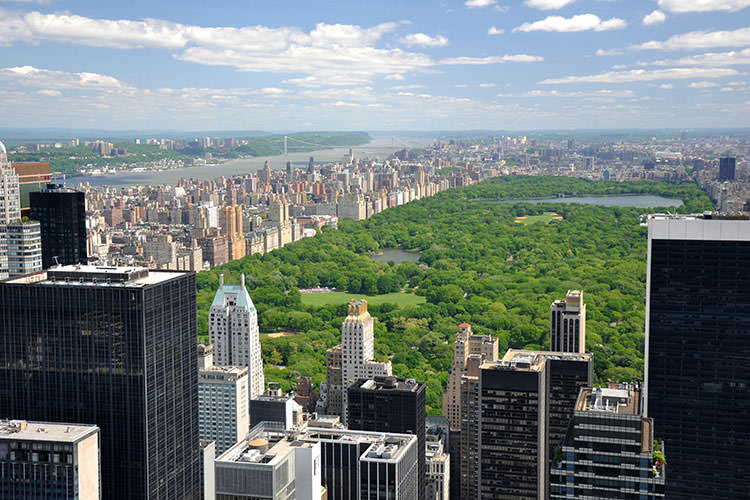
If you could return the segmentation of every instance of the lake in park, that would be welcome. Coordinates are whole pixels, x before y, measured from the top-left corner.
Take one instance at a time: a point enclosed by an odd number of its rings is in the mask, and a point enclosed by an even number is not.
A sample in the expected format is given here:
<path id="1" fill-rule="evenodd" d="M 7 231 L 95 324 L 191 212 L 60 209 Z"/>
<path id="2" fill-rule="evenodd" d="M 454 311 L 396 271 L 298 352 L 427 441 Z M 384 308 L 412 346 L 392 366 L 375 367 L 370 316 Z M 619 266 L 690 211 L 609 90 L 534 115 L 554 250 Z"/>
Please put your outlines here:
<path id="1" fill-rule="evenodd" d="M 542 203 L 587 204 L 605 206 L 634 207 L 638 208 L 661 207 L 678 207 L 683 205 L 682 200 L 678 199 L 668 198 L 655 195 L 638 195 L 614 195 L 592 196 L 578 196 L 535 199 L 491 200 L 486 200 L 487 203 L 523 203 L 538 204 Z"/>
<path id="2" fill-rule="evenodd" d="M 388 248 L 383 249 L 382 254 L 371 254 L 370 257 L 374 260 L 387 263 L 392 260 L 395 264 L 399 264 L 403 262 L 416 262 L 419 260 L 421 253 L 417 251 L 408 251 L 398 248 Z"/>

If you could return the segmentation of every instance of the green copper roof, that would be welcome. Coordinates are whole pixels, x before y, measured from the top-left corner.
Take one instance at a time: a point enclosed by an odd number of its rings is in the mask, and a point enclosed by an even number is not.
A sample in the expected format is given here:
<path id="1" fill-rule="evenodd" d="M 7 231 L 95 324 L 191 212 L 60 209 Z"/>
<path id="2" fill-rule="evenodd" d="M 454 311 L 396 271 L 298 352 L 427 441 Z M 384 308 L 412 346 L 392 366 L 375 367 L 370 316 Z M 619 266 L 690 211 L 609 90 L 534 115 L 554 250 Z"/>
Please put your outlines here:
<path id="1" fill-rule="evenodd" d="M 239 307 L 243 307 L 250 311 L 255 309 L 253 302 L 246 288 L 240 284 L 224 284 L 219 287 L 212 303 L 211 307 L 224 307 L 225 303 L 225 294 L 233 294 L 237 296 L 237 301 L 236 305 Z"/>

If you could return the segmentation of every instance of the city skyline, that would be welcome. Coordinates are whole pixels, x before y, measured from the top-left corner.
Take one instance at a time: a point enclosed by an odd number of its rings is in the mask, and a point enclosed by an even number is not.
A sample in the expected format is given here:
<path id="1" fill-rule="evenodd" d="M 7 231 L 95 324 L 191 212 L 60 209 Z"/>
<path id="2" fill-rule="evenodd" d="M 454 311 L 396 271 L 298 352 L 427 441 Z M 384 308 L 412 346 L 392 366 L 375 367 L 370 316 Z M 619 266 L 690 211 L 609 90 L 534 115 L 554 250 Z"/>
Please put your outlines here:
<path id="1" fill-rule="evenodd" d="M 17 127 L 76 127 L 196 129 L 314 130 L 567 129 L 617 126 L 621 128 L 686 127 L 690 128 L 742 126 L 750 104 L 750 89 L 743 68 L 750 63 L 750 0 L 654 0 L 631 5 L 623 1 L 569 0 L 528 0 L 521 2 L 474 0 L 434 3 L 315 3 L 287 1 L 279 8 L 263 8 L 260 3 L 202 5 L 191 3 L 147 5 L 139 1 L 119 5 L 45 1 L 0 1 L 0 96 Z"/>

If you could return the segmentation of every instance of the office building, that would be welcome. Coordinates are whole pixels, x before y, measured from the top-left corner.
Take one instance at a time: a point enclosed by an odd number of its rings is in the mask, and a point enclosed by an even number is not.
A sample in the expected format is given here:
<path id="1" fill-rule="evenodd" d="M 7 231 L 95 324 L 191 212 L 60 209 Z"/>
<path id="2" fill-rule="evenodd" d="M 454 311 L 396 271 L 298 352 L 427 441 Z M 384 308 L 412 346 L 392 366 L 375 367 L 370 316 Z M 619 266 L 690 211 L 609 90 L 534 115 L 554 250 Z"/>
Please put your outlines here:
<path id="1" fill-rule="evenodd" d="M 243 438 L 250 429 L 250 423 L 248 403 L 248 368 L 244 366 L 217 366 L 212 363 L 212 344 L 198 346 L 199 363 L 198 392 L 199 414 L 199 434 L 201 440 L 214 441 L 217 455 L 221 454 Z"/>
<path id="2" fill-rule="evenodd" d="M 331 379 L 327 389 L 327 400 L 331 402 L 326 411 L 329 414 L 339 414 L 346 423 L 347 395 L 347 387 L 356 380 L 363 378 L 372 378 L 382 376 L 390 376 L 392 371 L 390 362 L 374 362 L 374 320 L 370 315 L 367 309 L 367 301 L 363 300 L 351 300 L 348 306 L 348 314 L 342 324 L 342 336 L 340 369 L 341 375 L 341 384 L 338 383 L 338 351 L 334 348 L 327 356 L 327 364 L 332 370 Z M 341 401 L 340 413 L 336 412 L 338 408 L 338 401 Z"/>
<path id="3" fill-rule="evenodd" d="M 389 376 L 372 379 L 359 379 L 348 387 L 348 403 L 347 413 L 349 418 L 348 425 L 351 430 L 379 431 L 393 433 L 413 434 L 417 436 L 418 454 L 419 499 L 424 500 L 425 472 L 425 445 L 426 387 L 424 383 L 417 382 L 412 379 L 401 379 Z"/>
<path id="4" fill-rule="evenodd" d="M 39 222 L 41 227 L 42 253 L 42 265 L 45 270 L 57 264 L 87 264 L 87 236 L 85 194 L 56 184 L 48 184 L 46 188 L 40 191 L 29 193 L 30 218 Z"/>
<path id="5" fill-rule="evenodd" d="M 607 388 L 584 388 L 580 391 L 565 439 L 553 452 L 550 480 L 550 499 L 616 498 L 623 500 L 648 500 L 663 499 L 665 471 L 663 444 L 654 442 L 653 421 L 643 416 L 641 410 L 641 395 L 638 386 L 614 384 Z"/>
<path id="6" fill-rule="evenodd" d="M 301 408 L 294 400 L 292 396 L 283 393 L 279 383 L 270 382 L 266 391 L 261 395 L 255 398 L 250 401 L 250 420 L 251 428 L 263 422 L 275 422 L 281 424 L 283 429 L 288 430 L 293 428 L 299 423 L 298 418 L 301 419 Z"/>
<path id="7" fill-rule="evenodd" d="M 655 435 L 663 439 L 668 455 L 666 498 L 720 499 L 745 497 L 750 487 L 747 471 L 750 466 L 750 372 L 750 296 L 747 292 L 750 288 L 750 221 L 747 216 L 733 217 L 707 213 L 694 216 L 653 215 L 648 217 L 648 258 L 646 303 L 645 406 L 644 414 L 654 420 Z"/>
<path id="8" fill-rule="evenodd" d="M 480 457 L 479 445 L 480 441 L 480 421 L 482 414 L 480 394 L 479 371 L 483 361 L 481 355 L 473 354 L 466 358 L 465 371 L 461 378 L 460 395 L 461 399 L 460 430 L 456 435 L 458 443 L 453 445 L 454 452 L 458 454 L 458 468 L 455 480 L 458 484 L 458 491 L 456 499 L 476 500 L 479 483 Z"/>
<path id="9" fill-rule="evenodd" d="M 479 373 L 481 411 L 479 433 L 480 465 L 477 498 L 482 500 L 513 499 L 533 500 L 547 498 L 549 490 L 550 443 L 558 443 L 566 433 L 568 423 L 574 412 L 576 399 L 581 388 L 590 386 L 592 378 L 592 356 L 587 354 L 516 350 L 510 349 L 498 363 L 483 363 Z M 462 491 L 462 498 L 467 498 L 467 492 Z"/>
<path id="10" fill-rule="evenodd" d="M 214 347 L 214 364 L 225 366 L 247 366 L 249 395 L 251 399 L 263 394 L 265 383 L 262 360 L 256 309 L 245 286 L 245 276 L 241 275 L 241 284 L 225 284 L 221 273 L 219 286 L 209 311 L 209 338 Z"/>
<path id="11" fill-rule="evenodd" d="M 216 500 L 215 479 L 215 461 L 216 455 L 215 442 L 200 440 L 200 447 L 201 484 L 202 485 L 201 500 Z"/>
<path id="12" fill-rule="evenodd" d="M 30 422 L 20 420 L 0 421 L 0 498 L 6 499 L 41 500 L 101 500 L 99 456 L 99 428 L 94 425 Z"/>
<path id="13" fill-rule="evenodd" d="M 42 270 L 42 249 L 43 249 L 40 232 L 40 224 L 36 221 L 19 221 L 6 225 L 5 230 L 7 261 L 7 269 L 9 277 L 21 276 L 25 274 L 37 272 Z"/>
<path id="14" fill-rule="evenodd" d="M 550 350 L 556 352 L 566 352 L 581 353 L 585 352 L 586 312 L 586 306 L 584 302 L 582 290 L 568 290 L 565 300 L 555 300 L 550 307 Z"/>
<path id="15" fill-rule="evenodd" d="M 331 348 L 326 351 L 326 384 L 325 391 L 322 391 L 323 405 L 326 413 L 333 415 L 343 416 L 345 412 L 343 405 L 343 395 L 344 389 L 342 373 L 342 346 L 338 345 Z"/>
<path id="16" fill-rule="evenodd" d="M 30 217 L 29 200 L 30 196 L 30 192 L 39 191 L 51 181 L 50 161 L 35 161 L 33 162 L 13 162 L 12 166 L 19 178 L 19 190 L 21 213 L 22 216 Z"/>
<path id="17" fill-rule="evenodd" d="M 7 158 L 7 153 L 4 144 L 0 141 L 0 190 L 2 203 L 0 205 L 0 227 L 17 221 L 21 219 L 19 186 L 19 176 L 12 167 Z"/>
<path id="18" fill-rule="evenodd" d="M 433 415 L 426 417 L 426 433 L 425 468 L 426 472 L 425 485 L 425 500 L 451 500 L 450 491 L 451 473 L 449 447 L 449 424 L 445 417 Z"/>
<path id="19" fill-rule="evenodd" d="M 732 182 L 735 180 L 736 170 L 736 157 L 724 157 L 719 159 L 719 181 L 721 182 L 728 181 Z"/>
<path id="20" fill-rule="evenodd" d="M 0 282 L 0 338 L 5 339 L 0 355 L 0 417 L 59 422 L 86 422 L 100 427 L 103 498 L 108 500 L 135 499 L 197 499 L 200 494 L 196 328 L 196 286 L 194 273 L 150 271 L 144 268 L 77 266 L 61 267 Z"/>
<path id="21" fill-rule="evenodd" d="M 466 372 L 466 362 L 470 354 L 481 355 L 484 361 L 492 362 L 498 360 L 498 340 L 489 335 L 474 335 L 471 330 L 471 326 L 467 323 L 461 323 L 454 342 L 454 351 L 453 362 L 445 392 L 443 396 L 443 414 L 449 421 L 452 429 L 456 430 L 461 428 L 461 400 L 460 396 L 461 378 Z"/>

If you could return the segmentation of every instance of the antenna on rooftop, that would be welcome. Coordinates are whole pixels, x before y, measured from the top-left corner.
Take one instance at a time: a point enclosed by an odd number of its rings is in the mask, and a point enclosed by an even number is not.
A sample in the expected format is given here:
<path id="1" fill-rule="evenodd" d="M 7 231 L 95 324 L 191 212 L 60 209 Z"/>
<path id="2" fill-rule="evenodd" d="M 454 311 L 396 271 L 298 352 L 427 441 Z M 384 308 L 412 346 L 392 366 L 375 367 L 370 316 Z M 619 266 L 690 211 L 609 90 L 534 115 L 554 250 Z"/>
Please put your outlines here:
<path id="1" fill-rule="evenodd" d="M 55 267 L 59 267 L 60 265 L 58 258 L 58 256 L 53 256 L 53 258 L 55 262 Z"/>

